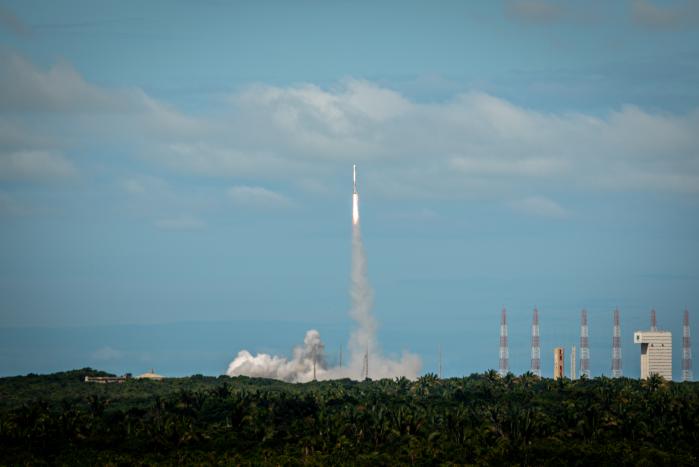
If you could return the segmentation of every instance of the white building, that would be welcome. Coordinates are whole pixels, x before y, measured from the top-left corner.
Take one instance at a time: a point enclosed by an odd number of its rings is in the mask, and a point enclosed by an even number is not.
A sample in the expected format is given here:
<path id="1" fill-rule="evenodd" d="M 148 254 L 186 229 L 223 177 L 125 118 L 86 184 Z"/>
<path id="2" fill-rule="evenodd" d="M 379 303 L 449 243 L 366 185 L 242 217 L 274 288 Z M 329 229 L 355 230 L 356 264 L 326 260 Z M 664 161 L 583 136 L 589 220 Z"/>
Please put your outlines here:
<path id="1" fill-rule="evenodd" d="M 669 381 L 672 380 L 672 334 L 668 331 L 638 331 L 634 333 L 634 342 L 641 345 L 641 379 L 647 379 L 650 375 L 655 374 L 659 375 Z"/>

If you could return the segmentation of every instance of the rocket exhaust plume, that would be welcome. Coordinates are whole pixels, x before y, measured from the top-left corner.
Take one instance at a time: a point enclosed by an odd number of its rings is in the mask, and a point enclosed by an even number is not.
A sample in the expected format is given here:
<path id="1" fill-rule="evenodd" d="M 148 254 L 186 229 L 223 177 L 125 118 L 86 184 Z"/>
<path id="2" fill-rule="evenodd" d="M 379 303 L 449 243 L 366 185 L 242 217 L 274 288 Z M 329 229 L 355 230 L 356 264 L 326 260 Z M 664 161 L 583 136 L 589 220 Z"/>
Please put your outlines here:
<path id="1" fill-rule="evenodd" d="M 314 379 L 314 372 L 321 372 L 327 368 L 324 356 L 324 346 L 320 338 L 319 331 L 309 329 L 306 333 L 303 346 L 295 347 L 292 359 L 264 354 L 253 356 L 246 350 L 241 350 L 236 357 L 229 365 L 227 372 L 228 376 L 242 375 L 277 379 L 292 382 L 302 382 Z"/>
<path id="2" fill-rule="evenodd" d="M 357 226 L 359 222 L 359 199 L 357 190 L 356 179 L 356 165 L 353 165 L 353 189 L 352 218 L 353 226 Z"/>
<path id="3" fill-rule="evenodd" d="M 350 293 L 351 305 L 349 313 L 356 325 L 349 342 L 350 357 L 348 366 L 328 367 L 323 353 L 324 346 L 317 331 L 313 330 L 307 331 L 304 345 L 296 348 L 291 359 L 263 354 L 254 356 L 245 350 L 240 351 L 237 357 L 230 363 L 227 373 L 230 377 L 240 375 L 271 378 L 294 382 L 305 382 L 316 378 L 320 380 L 344 378 L 360 379 L 369 378 L 373 379 L 403 377 L 415 380 L 420 370 L 421 362 L 418 356 L 405 352 L 400 359 L 396 360 L 383 356 L 377 341 L 377 321 L 372 313 L 373 299 L 373 291 L 368 281 L 366 256 L 361 235 L 359 216 L 359 197 L 357 188 L 356 165 L 353 165 L 352 224 L 352 251 L 350 285 Z"/>

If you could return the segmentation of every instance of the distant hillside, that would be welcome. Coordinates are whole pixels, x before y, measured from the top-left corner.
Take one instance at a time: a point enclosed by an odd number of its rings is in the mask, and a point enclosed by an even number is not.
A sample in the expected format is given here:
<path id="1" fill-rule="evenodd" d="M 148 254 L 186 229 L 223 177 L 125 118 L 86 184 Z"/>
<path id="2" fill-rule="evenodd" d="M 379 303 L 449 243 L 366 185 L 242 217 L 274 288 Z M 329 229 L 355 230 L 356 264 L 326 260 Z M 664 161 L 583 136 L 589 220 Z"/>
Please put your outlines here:
<path id="1" fill-rule="evenodd" d="M 156 381 L 130 380 L 120 384 L 85 384 L 84 375 L 107 376 L 104 372 L 87 368 L 61 373 L 0 378 L 0 464 L 150 463 L 303 464 L 455 464 L 612 465 L 697 465 L 699 461 L 699 383 L 671 383 L 655 377 L 647 381 L 600 378 L 579 381 L 540 379 L 530 374 L 500 377 L 494 372 L 444 380 L 429 374 L 413 382 L 404 379 L 357 382 L 346 380 L 292 384 L 262 379 L 194 376 Z"/>

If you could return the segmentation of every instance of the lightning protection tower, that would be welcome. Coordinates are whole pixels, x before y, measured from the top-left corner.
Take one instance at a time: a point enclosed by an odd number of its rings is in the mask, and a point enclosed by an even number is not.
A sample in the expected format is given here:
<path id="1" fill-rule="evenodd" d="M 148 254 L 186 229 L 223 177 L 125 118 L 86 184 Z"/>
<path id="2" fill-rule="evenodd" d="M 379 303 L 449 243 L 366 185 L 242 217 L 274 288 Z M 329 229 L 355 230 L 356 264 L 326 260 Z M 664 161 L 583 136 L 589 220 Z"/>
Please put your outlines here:
<path id="1" fill-rule="evenodd" d="M 365 354 L 363 359 L 362 378 L 365 380 L 369 379 L 369 354 L 368 343 L 367 346 Z"/>
<path id="2" fill-rule="evenodd" d="M 650 319 L 651 319 L 650 331 L 652 332 L 656 332 L 658 329 L 657 330 L 657 325 L 656 310 L 653 308 L 651 311 L 651 315 Z"/>
<path id="3" fill-rule="evenodd" d="M 540 354 L 540 339 L 539 326 L 538 309 L 534 307 L 533 313 L 531 333 L 531 372 L 535 375 L 541 377 Z"/>
<path id="4" fill-rule="evenodd" d="M 614 322 L 613 329 L 612 352 L 612 377 L 617 378 L 623 376 L 622 365 L 621 336 L 619 310 L 618 308 L 614 310 L 613 321 Z"/>
<path id="5" fill-rule="evenodd" d="M 683 326 L 683 348 L 682 371 L 682 381 L 693 381 L 691 346 L 690 337 L 689 316 L 688 309 L 684 309 Z"/>
<path id="6" fill-rule="evenodd" d="M 589 338 L 588 329 L 587 312 L 584 308 L 581 312 L 580 341 L 580 376 L 590 378 L 589 359 Z"/>
<path id="7" fill-rule="evenodd" d="M 499 372 L 500 376 L 504 377 L 508 373 L 509 367 L 508 333 L 506 317 L 506 310 L 507 309 L 503 308 L 501 314 L 500 337 L 499 362 Z"/>

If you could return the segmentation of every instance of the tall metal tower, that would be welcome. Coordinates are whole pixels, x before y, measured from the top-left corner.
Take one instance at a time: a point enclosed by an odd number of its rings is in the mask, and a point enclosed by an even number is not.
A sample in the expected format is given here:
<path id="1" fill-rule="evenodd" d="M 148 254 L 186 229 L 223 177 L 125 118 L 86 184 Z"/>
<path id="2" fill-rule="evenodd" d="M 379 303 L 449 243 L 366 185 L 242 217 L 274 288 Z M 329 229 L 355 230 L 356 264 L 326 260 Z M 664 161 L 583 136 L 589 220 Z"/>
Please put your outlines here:
<path id="1" fill-rule="evenodd" d="M 369 379 L 369 352 L 368 345 L 367 343 L 367 348 L 363 359 L 362 378 L 365 380 Z"/>
<path id="2" fill-rule="evenodd" d="M 651 311 L 651 321 L 650 330 L 651 332 L 655 332 L 658 330 L 657 327 L 656 310 L 653 308 Z"/>
<path id="3" fill-rule="evenodd" d="M 540 344 L 539 321 L 537 308 L 534 308 L 533 315 L 531 333 L 531 372 L 535 375 L 541 377 L 541 363 L 540 358 L 541 354 L 540 349 Z"/>
<path id="4" fill-rule="evenodd" d="M 612 343 L 612 377 L 617 378 L 623 376 L 622 365 L 621 336 L 619 312 L 617 307 L 614 312 L 613 342 Z"/>
<path id="5" fill-rule="evenodd" d="M 683 326 L 683 348 L 682 371 L 682 381 L 693 381 L 692 366 L 691 344 L 690 339 L 689 316 L 688 309 L 684 309 Z"/>
<path id="6" fill-rule="evenodd" d="M 571 380 L 575 380 L 577 379 L 576 368 L 576 349 L 575 345 L 573 345 L 571 350 L 570 365 L 570 378 Z"/>
<path id="7" fill-rule="evenodd" d="M 509 360 L 508 337 L 508 333 L 506 317 L 506 310 L 507 309 L 503 308 L 501 314 L 500 336 L 499 365 L 499 374 L 504 377 L 509 371 Z"/>
<path id="8" fill-rule="evenodd" d="M 581 312 L 580 341 L 580 376 L 590 378 L 589 359 L 589 338 L 588 329 L 587 312 L 584 308 Z"/>

